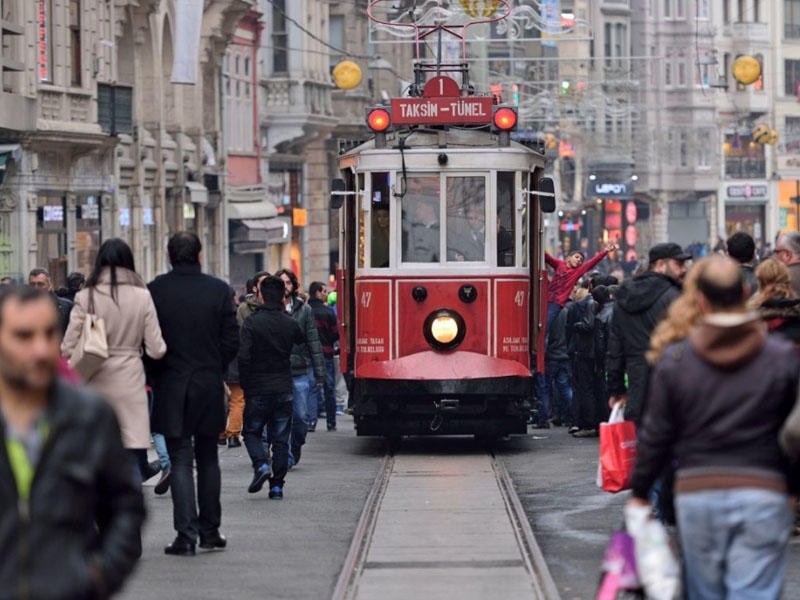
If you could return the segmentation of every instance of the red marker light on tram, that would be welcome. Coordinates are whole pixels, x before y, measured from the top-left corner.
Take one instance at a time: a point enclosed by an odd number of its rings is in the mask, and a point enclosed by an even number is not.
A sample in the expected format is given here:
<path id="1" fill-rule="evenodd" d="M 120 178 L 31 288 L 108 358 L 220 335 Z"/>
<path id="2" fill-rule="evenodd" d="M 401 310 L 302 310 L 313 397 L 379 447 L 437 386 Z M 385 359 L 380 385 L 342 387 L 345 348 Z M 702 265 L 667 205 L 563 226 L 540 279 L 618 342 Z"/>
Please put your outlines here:
<path id="1" fill-rule="evenodd" d="M 495 127 L 499 130 L 504 131 L 508 131 L 514 128 L 517 122 L 517 115 L 516 111 L 508 107 L 498 107 L 493 114 L 493 122 Z"/>
<path id="2" fill-rule="evenodd" d="M 384 132 L 389 126 L 391 122 L 390 113 L 385 109 L 381 108 L 371 109 L 367 116 L 367 124 L 374 132 Z"/>

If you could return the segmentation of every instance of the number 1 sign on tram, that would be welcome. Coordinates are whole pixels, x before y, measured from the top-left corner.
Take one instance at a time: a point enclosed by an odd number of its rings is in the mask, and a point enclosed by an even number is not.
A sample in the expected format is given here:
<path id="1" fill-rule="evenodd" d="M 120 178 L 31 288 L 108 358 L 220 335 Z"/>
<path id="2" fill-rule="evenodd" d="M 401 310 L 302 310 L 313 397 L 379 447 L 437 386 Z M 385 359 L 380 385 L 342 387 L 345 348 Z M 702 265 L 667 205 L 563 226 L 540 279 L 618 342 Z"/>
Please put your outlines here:
<path id="1" fill-rule="evenodd" d="M 462 96 L 458 85 L 452 78 L 440 76 L 433 78 L 426 83 L 422 97 L 395 98 L 391 100 L 392 120 L 395 125 L 430 125 L 453 124 L 490 124 L 492 119 L 493 96 Z"/>

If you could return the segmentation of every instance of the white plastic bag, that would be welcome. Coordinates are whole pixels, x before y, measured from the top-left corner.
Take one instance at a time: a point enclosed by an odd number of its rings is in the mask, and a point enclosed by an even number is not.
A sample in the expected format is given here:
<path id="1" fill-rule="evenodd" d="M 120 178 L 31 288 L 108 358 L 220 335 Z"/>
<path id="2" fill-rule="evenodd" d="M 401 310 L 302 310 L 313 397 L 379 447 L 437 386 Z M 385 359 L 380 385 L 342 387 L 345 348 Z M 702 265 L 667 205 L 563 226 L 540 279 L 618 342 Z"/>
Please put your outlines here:
<path id="1" fill-rule="evenodd" d="M 675 600 L 681 597 L 681 577 L 680 566 L 672 549 L 667 532 L 661 522 L 652 517 L 650 507 L 625 505 L 624 510 L 626 529 L 635 541 L 635 557 L 640 580 L 648 599 L 657 600 Z"/>

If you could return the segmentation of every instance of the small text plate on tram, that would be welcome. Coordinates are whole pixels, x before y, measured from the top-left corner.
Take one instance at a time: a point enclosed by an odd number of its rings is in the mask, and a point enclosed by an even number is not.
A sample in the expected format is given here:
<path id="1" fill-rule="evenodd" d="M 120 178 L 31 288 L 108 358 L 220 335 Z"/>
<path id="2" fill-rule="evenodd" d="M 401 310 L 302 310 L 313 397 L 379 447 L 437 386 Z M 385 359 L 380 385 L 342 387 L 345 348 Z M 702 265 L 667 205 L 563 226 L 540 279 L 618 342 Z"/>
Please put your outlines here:
<path id="1" fill-rule="evenodd" d="M 414 125 L 463 124 L 491 124 L 492 117 L 493 97 L 480 97 L 443 97 L 421 98 L 396 98 L 391 100 L 392 118 L 393 123 L 397 125 Z"/>

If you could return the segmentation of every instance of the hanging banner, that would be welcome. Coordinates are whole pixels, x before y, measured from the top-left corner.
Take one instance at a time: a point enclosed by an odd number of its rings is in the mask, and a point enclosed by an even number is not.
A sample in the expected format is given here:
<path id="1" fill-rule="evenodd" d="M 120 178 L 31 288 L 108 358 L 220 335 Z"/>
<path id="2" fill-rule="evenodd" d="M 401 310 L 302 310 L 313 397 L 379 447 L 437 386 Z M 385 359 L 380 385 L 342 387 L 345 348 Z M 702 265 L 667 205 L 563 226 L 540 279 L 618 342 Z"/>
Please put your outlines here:
<path id="1" fill-rule="evenodd" d="M 553 39 L 560 33 L 561 27 L 561 21 L 560 0 L 541 0 L 540 7 L 543 25 L 541 37 L 543 46 L 557 47 L 557 42 Z"/>
<path id="2" fill-rule="evenodd" d="M 203 14 L 203 0 L 175 0 L 176 14 L 175 32 L 173 48 L 173 61 L 171 83 L 176 84 L 196 84 L 199 59 Z"/>

